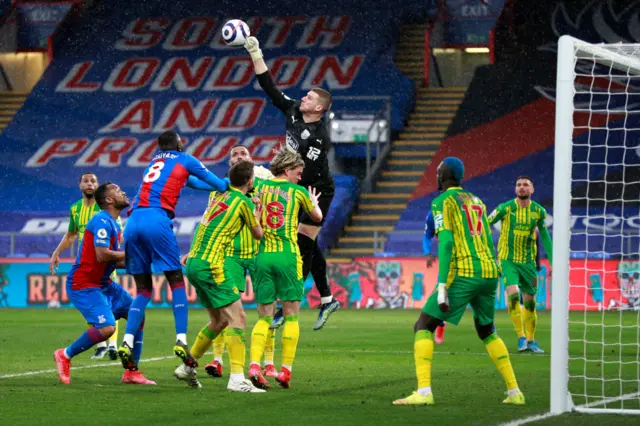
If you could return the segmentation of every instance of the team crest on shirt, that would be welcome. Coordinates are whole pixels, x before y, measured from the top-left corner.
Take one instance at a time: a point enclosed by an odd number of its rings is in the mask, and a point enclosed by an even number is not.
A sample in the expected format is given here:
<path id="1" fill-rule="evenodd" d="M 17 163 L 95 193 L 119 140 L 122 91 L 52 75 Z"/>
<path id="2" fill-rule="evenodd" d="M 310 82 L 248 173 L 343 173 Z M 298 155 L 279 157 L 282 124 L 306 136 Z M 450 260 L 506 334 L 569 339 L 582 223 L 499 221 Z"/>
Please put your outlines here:
<path id="1" fill-rule="evenodd" d="M 104 239 L 107 237 L 107 231 L 103 228 L 98 230 L 97 235 L 99 238 Z"/>
<path id="2" fill-rule="evenodd" d="M 305 140 L 309 138 L 310 134 L 309 130 L 307 129 L 305 129 L 301 134 L 301 138 Z"/>
<path id="3" fill-rule="evenodd" d="M 288 146 L 297 151 L 299 147 L 299 145 L 298 143 L 289 132 L 286 132 L 286 142 Z"/>

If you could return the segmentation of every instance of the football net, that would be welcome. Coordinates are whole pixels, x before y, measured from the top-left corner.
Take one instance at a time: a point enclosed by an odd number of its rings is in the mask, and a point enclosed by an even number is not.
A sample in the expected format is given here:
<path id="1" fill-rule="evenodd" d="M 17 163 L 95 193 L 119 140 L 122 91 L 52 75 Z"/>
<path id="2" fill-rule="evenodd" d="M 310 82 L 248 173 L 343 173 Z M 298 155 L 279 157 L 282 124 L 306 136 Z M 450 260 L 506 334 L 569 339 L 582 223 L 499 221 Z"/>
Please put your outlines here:
<path id="1" fill-rule="evenodd" d="M 570 412 L 640 414 L 640 241 L 638 233 L 640 219 L 640 44 L 591 44 L 563 35 L 558 44 L 554 178 L 552 308 L 551 407 L 553 413 Z"/>

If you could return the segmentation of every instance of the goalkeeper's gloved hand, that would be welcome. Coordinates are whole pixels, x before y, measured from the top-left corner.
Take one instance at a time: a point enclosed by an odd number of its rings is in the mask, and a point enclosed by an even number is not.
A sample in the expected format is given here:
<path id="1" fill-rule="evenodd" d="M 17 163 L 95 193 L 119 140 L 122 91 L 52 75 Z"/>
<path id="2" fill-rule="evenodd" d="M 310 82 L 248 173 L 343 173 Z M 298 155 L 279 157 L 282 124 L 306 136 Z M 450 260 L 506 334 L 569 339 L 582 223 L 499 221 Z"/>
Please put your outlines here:
<path id="1" fill-rule="evenodd" d="M 269 179 L 273 178 L 273 175 L 269 170 L 262 166 L 254 166 L 254 176 L 259 178 L 262 179 Z"/>
<path id="2" fill-rule="evenodd" d="M 245 41 L 244 47 L 248 51 L 253 61 L 263 58 L 262 52 L 259 46 L 259 42 L 257 38 L 253 36 L 249 36 Z"/>
<path id="3" fill-rule="evenodd" d="M 438 294 L 437 299 L 440 310 L 444 313 L 447 313 L 449 310 L 449 301 L 448 299 L 446 283 L 439 283 L 438 286 Z"/>

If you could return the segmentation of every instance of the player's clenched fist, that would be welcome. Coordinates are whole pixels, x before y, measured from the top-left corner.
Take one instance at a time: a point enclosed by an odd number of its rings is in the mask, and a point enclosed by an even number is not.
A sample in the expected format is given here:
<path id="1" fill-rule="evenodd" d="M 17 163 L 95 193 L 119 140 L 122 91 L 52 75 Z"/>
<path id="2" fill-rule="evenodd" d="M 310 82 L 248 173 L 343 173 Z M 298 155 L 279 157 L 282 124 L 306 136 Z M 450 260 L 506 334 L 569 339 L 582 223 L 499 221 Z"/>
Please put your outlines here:
<path id="1" fill-rule="evenodd" d="M 257 60 L 263 57 L 261 50 L 259 46 L 259 42 L 255 36 L 251 36 L 246 39 L 244 46 L 247 51 L 250 55 L 253 60 Z"/>

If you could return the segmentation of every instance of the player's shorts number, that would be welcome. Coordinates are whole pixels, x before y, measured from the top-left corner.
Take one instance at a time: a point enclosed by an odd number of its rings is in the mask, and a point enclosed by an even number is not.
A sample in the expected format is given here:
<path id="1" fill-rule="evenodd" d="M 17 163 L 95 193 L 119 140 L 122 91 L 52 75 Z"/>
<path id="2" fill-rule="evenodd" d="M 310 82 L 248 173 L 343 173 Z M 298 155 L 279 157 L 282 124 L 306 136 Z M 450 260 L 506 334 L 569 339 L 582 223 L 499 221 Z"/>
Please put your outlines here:
<path id="1" fill-rule="evenodd" d="M 482 235 L 482 219 L 483 209 L 481 205 L 471 205 L 463 204 L 462 208 L 466 216 L 471 236 L 478 236 Z M 474 211 L 475 215 L 470 212 Z"/>
<path id="2" fill-rule="evenodd" d="M 267 226 L 271 229 L 278 229 L 284 225 L 284 207 L 282 203 L 277 201 L 273 201 L 267 204 L 267 218 L 266 216 Z"/>
<path id="3" fill-rule="evenodd" d="M 145 183 L 149 183 L 154 182 L 159 178 L 161 174 L 161 170 L 164 168 L 165 164 L 164 162 L 157 162 L 150 166 L 150 167 L 147 173 L 144 177 L 143 180 Z"/>

